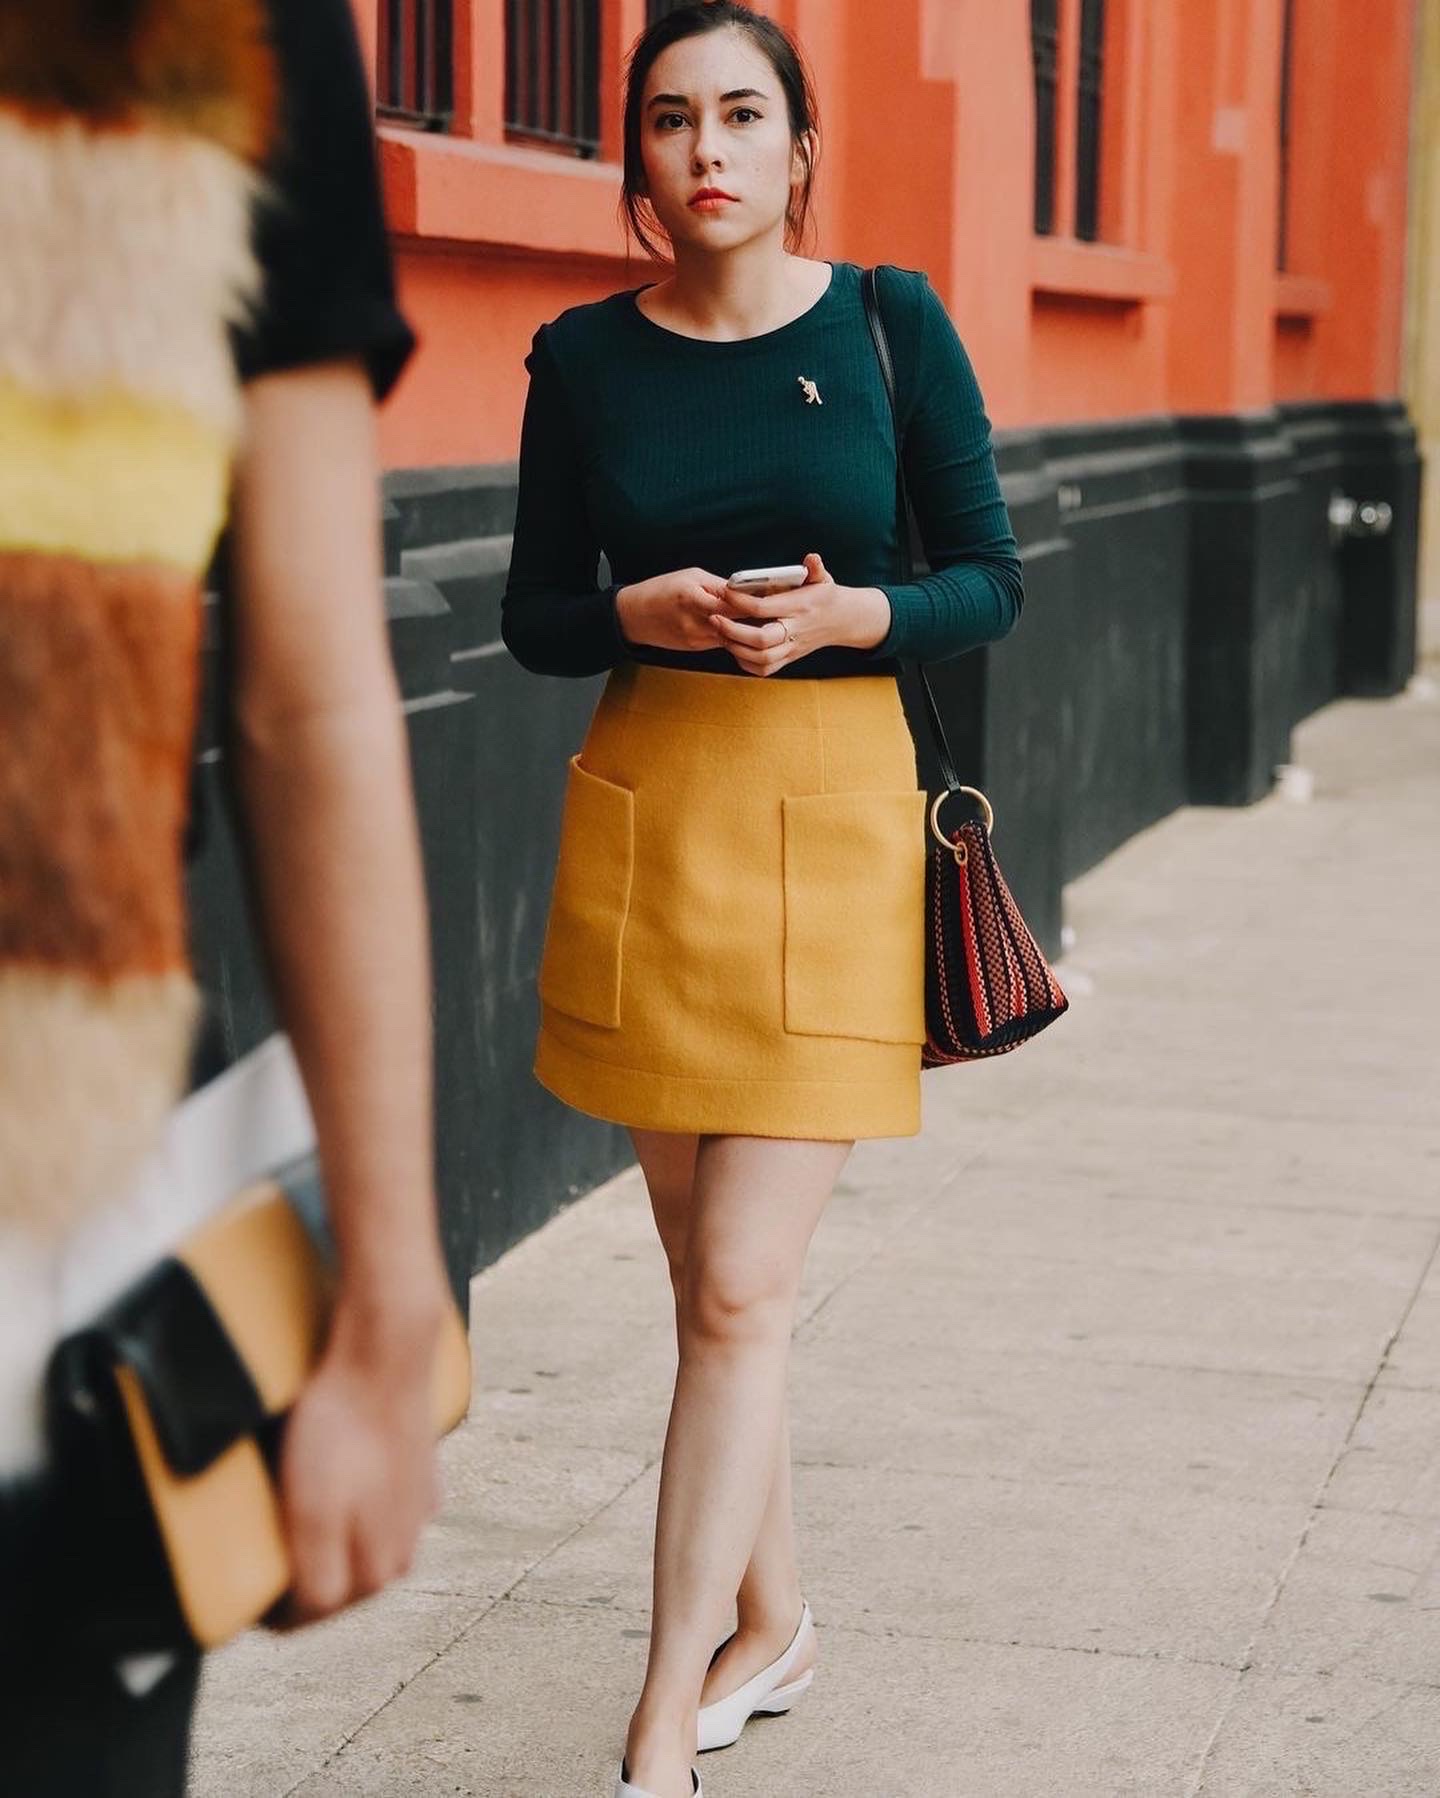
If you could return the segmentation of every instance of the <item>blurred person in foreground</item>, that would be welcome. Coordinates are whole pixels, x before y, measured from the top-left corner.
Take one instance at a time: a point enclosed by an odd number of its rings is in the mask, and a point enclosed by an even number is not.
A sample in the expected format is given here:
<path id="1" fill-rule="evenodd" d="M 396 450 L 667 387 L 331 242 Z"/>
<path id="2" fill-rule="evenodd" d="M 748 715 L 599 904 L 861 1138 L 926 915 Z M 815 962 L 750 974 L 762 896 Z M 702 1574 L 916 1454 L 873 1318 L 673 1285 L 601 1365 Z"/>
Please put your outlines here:
<path id="1" fill-rule="evenodd" d="M 186 959 L 183 872 L 204 573 L 228 510 L 231 536 L 233 767 L 276 990 L 313 1108 L 341 1267 L 324 1359 L 290 1419 L 279 1473 L 295 1574 L 291 1620 L 323 1618 L 404 1571 L 436 1495 L 427 1388 L 446 1289 L 432 1193 L 429 986 L 421 875 L 404 731 L 380 603 L 374 411 L 413 347 L 395 298 L 375 172 L 369 97 L 345 0 L 0 0 L 0 982 L 0 1791 L 22 1798 L 163 1798 L 182 1791 L 199 1656 L 135 1663 L 87 1648 L 84 1608 L 62 1614 L 39 1398 L 49 1350 L 77 1322 L 63 1301 L 77 1259 L 126 1241 L 125 1200 L 185 1086 L 198 1002 Z M 117 1290 L 145 1263 L 102 1270 Z"/>

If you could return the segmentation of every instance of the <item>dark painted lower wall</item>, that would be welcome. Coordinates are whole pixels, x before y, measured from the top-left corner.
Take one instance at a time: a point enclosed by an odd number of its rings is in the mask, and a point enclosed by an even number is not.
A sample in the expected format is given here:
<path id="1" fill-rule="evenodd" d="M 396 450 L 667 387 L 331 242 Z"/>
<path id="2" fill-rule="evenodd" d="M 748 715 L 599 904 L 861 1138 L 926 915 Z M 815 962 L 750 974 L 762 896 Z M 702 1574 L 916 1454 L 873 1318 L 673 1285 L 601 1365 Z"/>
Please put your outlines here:
<path id="1" fill-rule="evenodd" d="M 996 809 L 995 846 L 1022 907 L 1051 953 L 1059 951 L 1064 884 L 1181 804 L 1247 804 L 1267 792 L 1297 722 L 1340 694 L 1387 695 L 1403 687 L 1415 664 L 1419 465 L 1414 433 L 1399 403 L 1293 407 L 1238 417 L 1169 417 L 1006 434 L 996 448 L 1026 567 L 1026 615 L 1006 643 L 931 670 L 965 779 L 986 789 Z M 385 481 L 387 608 L 409 724 L 431 898 L 439 1079 L 437 1149 L 449 1260 L 456 1283 L 630 1159 L 623 1132 L 581 1118 L 549 1098 L 529 1075 L 537 1013 L 533 979 L 541 948 L 567 758 L 578 748 L 600 684 L 538 680 L 516 667 L 498 640 L 516 471 L 511 467 L 400 472 Z M 226 805 L 217 628 L 207 659 L 209 694 L 199 768 L 207 829 L 192 871 L 196 950 L 221 1055 L 241 1052 L 271 1028 L 261 969 L 246 925 L 243 879 Z M 1392 522 L 1384 534 L 1337 536 L 1330 520 L 1335 496 L 1384 503 Z"/>

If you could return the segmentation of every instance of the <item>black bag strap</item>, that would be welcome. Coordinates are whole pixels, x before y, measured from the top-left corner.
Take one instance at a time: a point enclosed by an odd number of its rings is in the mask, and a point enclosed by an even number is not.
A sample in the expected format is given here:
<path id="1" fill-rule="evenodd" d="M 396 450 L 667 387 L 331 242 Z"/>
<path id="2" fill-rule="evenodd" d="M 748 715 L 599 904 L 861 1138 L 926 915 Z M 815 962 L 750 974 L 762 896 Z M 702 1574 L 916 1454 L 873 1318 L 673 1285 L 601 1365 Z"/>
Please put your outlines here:
<path id="1" fill-rule="evenodd" d="M 865 269 L 862 284 L 865 311 L 890 406 L 895 445 L 896 483 L 896 530 L 900 579 L 907 584 L 914 579 L 914 525 L 903 463 L 903 432 L 893 357 L 879 301 L 877 271 L 874 267 Z M 950 793 L 962 790 L 941 716 L 924 664 L 915 664 L 927 720 L 937 749 L 941 777 Z"/>

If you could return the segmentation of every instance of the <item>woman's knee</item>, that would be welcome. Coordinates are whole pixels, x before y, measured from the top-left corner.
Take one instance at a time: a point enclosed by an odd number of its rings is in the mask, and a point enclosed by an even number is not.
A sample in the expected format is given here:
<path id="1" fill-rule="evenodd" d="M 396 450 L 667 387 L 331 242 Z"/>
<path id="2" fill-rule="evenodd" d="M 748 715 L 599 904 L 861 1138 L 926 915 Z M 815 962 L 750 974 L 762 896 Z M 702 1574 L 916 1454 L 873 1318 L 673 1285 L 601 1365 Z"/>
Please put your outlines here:
<path id="1" fill-rule="evenodd" d="M 772 1338 L 787 1340 L 792 1327 L 797 1281 L 788 1271 L 750 1263 L 737 1258 L 696 1254 L 681 1270 L 677 1285 L 682 1339 L 701 1342 L 738 1344 Z"/>

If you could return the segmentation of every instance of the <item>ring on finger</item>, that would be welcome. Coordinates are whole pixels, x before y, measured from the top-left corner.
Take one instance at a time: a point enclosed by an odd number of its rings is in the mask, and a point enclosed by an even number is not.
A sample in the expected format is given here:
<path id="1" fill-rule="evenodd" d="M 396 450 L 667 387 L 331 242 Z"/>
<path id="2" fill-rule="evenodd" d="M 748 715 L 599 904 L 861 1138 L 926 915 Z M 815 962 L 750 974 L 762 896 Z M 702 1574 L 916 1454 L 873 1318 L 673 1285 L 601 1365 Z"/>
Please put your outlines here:
<path id="1" fill-rule="evenodd" d="M 784 641 L 789 645 L 794 645 L 797 640 L 792 630 L 788 619 L 782 617 L 776 620 L 781 626 L 784 633 Z"/>

